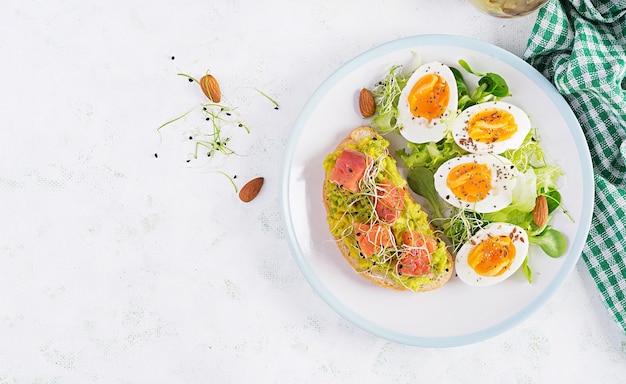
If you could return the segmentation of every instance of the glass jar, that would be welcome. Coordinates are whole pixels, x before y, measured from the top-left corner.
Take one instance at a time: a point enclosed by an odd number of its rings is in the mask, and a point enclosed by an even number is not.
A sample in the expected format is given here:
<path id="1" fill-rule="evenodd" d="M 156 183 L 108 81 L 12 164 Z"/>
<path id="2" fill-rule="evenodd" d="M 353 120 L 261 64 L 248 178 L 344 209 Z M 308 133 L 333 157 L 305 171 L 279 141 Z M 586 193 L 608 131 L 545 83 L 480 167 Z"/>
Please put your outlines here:
<path id="1" fill-rule="evenodd" d="M 484 12 L 493 16 L 505 18 L 509 18 L 527 15 L 528 14 L 534 11 L 549 0 L 467 0 L 473 5 Z"/>

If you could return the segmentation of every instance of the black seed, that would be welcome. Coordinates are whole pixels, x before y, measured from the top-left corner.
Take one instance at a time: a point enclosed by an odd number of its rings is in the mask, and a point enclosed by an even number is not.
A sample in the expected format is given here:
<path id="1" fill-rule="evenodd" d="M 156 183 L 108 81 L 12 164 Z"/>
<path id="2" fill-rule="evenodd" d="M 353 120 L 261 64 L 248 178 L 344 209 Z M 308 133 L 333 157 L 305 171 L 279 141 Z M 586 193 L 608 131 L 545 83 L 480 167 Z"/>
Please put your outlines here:
<path id="1" fill-rule="evenodd" d="M 234 174 L 233 179 L 236 179 L 238 177 L 235 175 Z"/>
<path id="2" fill-rule="evenodd" d="M 154 155 L 155 158 L 158 158 L 158 154 L 156 152 Z"/>
<path id="3" fill-rule="evenodd" d="M 193 82 L 193 79 L 189 78 L 188 80 L 189 82 Z"/>
<path id="4" fill-rule="evenodd" d="M 171 56 L 171 60 L 174 60 L 175 58 L 175 56 Z"/>
<path id="5" fill-rule="evenodd" d="M 188 163 L 192 160 L 187 159 L 189 160 L 186 160 L 187 164 Z"/>
<path id="6" fill-rule="evenodd" d="M 189 136 L 189 140 L 193 140 L 193 137 L 191 136 Z"/>
<path id="7" fill-rule="evenodd" d="M 276 105 L 276 107 L 274 107 L 274 110 L 278 110 L 279 109 Z"/>

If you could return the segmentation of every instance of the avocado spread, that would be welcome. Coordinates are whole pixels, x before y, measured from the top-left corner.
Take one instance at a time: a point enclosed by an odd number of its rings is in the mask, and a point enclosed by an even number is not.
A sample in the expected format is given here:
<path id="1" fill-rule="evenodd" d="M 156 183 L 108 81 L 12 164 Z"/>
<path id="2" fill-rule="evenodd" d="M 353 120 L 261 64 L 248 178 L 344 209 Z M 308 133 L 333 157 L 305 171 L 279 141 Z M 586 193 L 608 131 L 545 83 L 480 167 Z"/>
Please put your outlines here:
<path id="1" fill-rule="evenodd" d="M 406 182 L 397 169 L 396 162 L 388 153 L 389 142 L 379 135 L 361 139 L 357 144 L 346 147 L 366 154 L 372 162 L 371 170 L 361 182 L 362 191 L 355 193 L 349 191 L 330 181 L 325 181 L 326 196 L 329 209 L 327 219 L 331 233 L 349 249 L 351 255 L 357 262 L 357 271 L 387 275 L 399 284 L 411 290 L 418 290 L 420 286 L 432 283 L 439 275 L 444 274 L 450 266 L 447 259 L 446 244 L 435 236 L 426 214 L 408 193 L 404 193 L 404 208 L 397 219 L 390 226 L 394 237 L 393 246 L 381 250 L 370 257 L 365 258 L 360 251 L 355 234 L 354 223 L 373 224 L 377 218 L 373 198 L 375 184 L 387 179 L 400 188 L 406 187 Z M 397 264 L 402 256 L 401 247 L 403 236 L 407 230 L 416 231 L 437 240 L 437 249 L 430 254 L 431 270 L 429 274 L 418 276 L 408 276 L 398 273 Z M 342 149 L 328 155 L 324 162 L 324 171 L 329 175 Z"/>

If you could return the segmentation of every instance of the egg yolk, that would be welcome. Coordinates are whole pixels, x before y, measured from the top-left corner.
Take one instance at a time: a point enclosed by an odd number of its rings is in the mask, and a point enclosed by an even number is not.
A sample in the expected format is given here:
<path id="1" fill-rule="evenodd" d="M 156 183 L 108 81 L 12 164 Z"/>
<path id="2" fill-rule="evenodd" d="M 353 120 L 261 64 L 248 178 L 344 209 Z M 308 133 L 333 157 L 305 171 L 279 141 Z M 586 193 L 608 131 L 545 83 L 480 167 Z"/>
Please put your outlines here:
<path id="1" fill-rule="evenodd" d="M 467 127 L 469 137 L 476 141 L 484 143 L 492 143 L 509 139 L 517 132 L 518 127 L 512 114 L 505 110 L 494 108 L 489 108 L 479 111 L 470 117 Z"/>
<path id="2" fill-rule="evenodd" d="M 436 74 L 426 74 L 415 82 L 408 97 L 408 101 L 411 112 L 414 116 L 424 118 L 430 122 L 432 119 L 439 118 L 443 116 L 449 103 L 450 95 L 450 91 L 448 83 L 440 76 Z"/>
<path id="3" fill-rule="evenodd" d="M 482 200 L 487 196 L 491 189 L 492 170 L 486 164 L 472 163 L 466 163 L 458 165 L 452 169 L 449 173 L 446 181 L 448 186 L 457 198 L 469 202 L 476 202 Z"/>
<path id="4" fill-rule="evenodd" d="M 493 236 L 479 243 L 469 252 L 468 259 L 468 264 L 479 274 L 485 276 L 498 276 L 504 273 L 511 265 L 516 255 L 516 249 L 510 236 Z"/>

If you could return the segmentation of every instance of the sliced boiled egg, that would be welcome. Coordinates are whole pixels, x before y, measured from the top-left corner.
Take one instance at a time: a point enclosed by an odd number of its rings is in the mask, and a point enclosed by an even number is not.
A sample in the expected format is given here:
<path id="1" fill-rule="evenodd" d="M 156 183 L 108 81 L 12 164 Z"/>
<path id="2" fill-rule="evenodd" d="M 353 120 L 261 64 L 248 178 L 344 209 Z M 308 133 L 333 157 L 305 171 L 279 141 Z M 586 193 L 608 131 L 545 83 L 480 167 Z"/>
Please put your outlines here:
<path id="1" fill-rule="evenodd" d="M 494 101 L 471 106 L 460 113 L 454 122 L 451 129 L 454 140 L 460 147 L 472 153 L 489 153 L 500 154 L 507 150 L 519 148 L 530 131 L 531 123 L 526 113 L 518 107 L 512 104 L 500 101 Z"/>
<path id="2" fill-rule="evenodd" d="M 474 286 L 489 286 L 500 282 L 508 278 L 520 268 L 528 252 L 529 246 L 528 237 L 526 233 L 521 227 L 507 223 L 491 223 L 477 232 L 468 242 L 463 245 L 457 253 L 455 261 L 455 269 L 458 276 L 465 283 Z"/>
<path id="3" fill-rule="evenodd" d="M 497 211 L 509 205 L 512 201 L 512 192 L 516 183 L 518 172 L 516 167 L 507 159 L 499 155 L 483 154 L 468 154 L 447 160 L 436 171 L 434 177 L 434 186 L 441 198 L 455 207 L 485 213 Z"/>
<path id="4" fill-rule="evenodd" d="M 400 132 L 404 138 L 413 143 L 437 142 L 443 138 L 447 130 L 446 120 L 455 115 L 458 107 L 458 93 L 454 75 L 448 66 L 439 62 L 431 62 L 418 67 L 410 77 L 401 93 L 398 104 L 398 122 L 401 127 Z"/>

